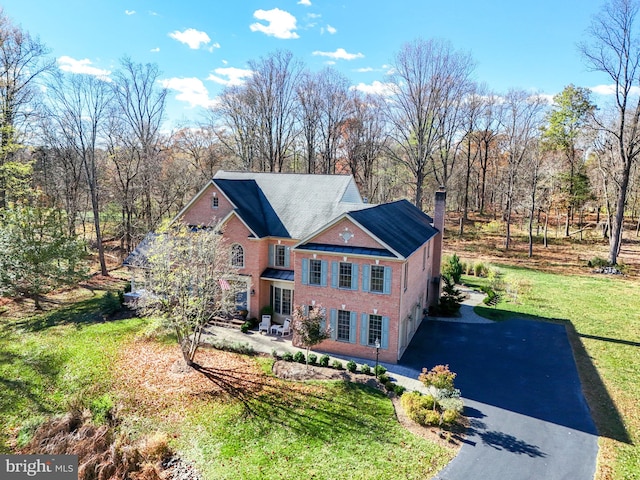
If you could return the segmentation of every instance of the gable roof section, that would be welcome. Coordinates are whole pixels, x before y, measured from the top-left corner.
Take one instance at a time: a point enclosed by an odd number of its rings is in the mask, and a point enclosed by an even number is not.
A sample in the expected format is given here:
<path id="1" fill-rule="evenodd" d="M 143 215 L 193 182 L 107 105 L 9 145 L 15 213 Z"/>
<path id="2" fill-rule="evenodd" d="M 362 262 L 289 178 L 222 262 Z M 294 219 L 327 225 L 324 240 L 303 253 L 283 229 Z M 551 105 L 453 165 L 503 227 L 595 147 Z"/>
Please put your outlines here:
<path id="1" fill-rule="evenodd" d="M 348 212 L 347 216 L 351 218 L 368 231 L 377 239 L 404 257 L 408 257 L 430 239 L 438 233 L 437 229 L 432 226 L 434 220 L 405 199 L 395 202 L 378 205 L 372 208 Z"/>
<path id="2" fill-rule="evenodd" d="M 353 178 L 345 175 L 318 175 L 248 172 L 229 172 L 220 170 L 216 174 L 213 180 L 238 208 L 238 213 L 259 236 L 277 236 L 287 238 L 301 239 L 322 227 L 332 220 L 348 211 L 372 207 L 363 202 Z M 233 185 L 237 181 L 252 182 L 258 187 L 255 191 L 248 183 Z M 258 206 L 262 209 L 263 219 L 259 219 Z M 241 209 L 239 202 L 244 202 Z"/>
<path id="3" fill-rule="evenodd" d="M 214 183 L 220 188 L 230 201 L 236 207 L 235 211 L 251 230 L 259 237 L 274 236 L 286 238 L 290 236 L 286 228 L 259 187 L 254 180 L 236 180 L 214 179 Z"/>

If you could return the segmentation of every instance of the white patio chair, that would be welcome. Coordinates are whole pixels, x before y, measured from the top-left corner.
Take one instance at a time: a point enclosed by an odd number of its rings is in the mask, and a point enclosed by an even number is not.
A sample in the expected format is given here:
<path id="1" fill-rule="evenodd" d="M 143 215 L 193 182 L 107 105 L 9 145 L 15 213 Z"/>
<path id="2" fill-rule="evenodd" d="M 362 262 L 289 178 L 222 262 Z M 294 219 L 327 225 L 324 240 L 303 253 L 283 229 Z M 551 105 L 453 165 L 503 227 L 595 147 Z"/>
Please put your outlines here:
<path id="1" fill-rule="evenodd" d="M 276 330 L 276 334 L 279 334 L 278 333 L 283 336 L 291 334 L 291 328 L 290 323 L 291 325 L 291 320 L 287 317 L 284 321 L 283 325 L 279 326 L 277 326 Z"/>
<path id="2" fill-rule="evenodd" d="M 271 327 L 271 316 L 269 315 L 262 315 L 262 320 L 259 325 L 259 333 L 263 331 L 268 334 Z"/>

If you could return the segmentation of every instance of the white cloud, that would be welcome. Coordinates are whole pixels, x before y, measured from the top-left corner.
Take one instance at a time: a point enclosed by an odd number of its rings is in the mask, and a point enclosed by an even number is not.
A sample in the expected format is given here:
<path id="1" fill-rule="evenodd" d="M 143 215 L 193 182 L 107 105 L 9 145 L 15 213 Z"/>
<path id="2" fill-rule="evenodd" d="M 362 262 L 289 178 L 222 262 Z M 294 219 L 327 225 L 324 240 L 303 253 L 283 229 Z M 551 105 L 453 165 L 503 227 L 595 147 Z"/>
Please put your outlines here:
<path id="1" fill-rule="evenodd" d="M 133 15 L 137 12 L 134 10 L 125 10 L 125 14 L 128 15 Z"/>
<path id="2" fill-rule="evenodd" d="M 616 91 L 616 86 L 613 84 L 609 85 L 598 85 L 593 87 L 589 87 L 590 90 L 596 94 L 606 96 L 615 95 Z M 630 93 L 633 95 L 640 95 L 640 87 L 631 87 Z"/>
<path id="3" fill-rule="evenodd" d="M 111 71 L 97 68 L 92 66 L 92 62 L 88 59 L 77 60 L 68 56 L 62 56 L 56 59 L 60 70 L 67 72 L 79 74 L 85 74 L 92 75 L 107 80 L 109 75 L 111 74 Z"/>
<path id="4" fill-rule="evenodd" d="M 160 48 L 158 47 L 151 49 L 150 52 L 155 53 L 159 52 L 160 50 Z"/>
<path id="5" fill-rule="evenodd" d="M 310 0 L 301 0 L 297 2 L 297 4 L 307 6 L 311 6 L 312 4 Z"/>
<path id="6" fill-rule="evenodd" d="M 366 73 L 375 71 L 375 69 L 371 67 L 365 67 L 363 68 L 359 68 L 354 70 L 355 72 L 360 73 Z"/>
<path id="7" fill-rule="evenodd" d="M 208 91 L 202 81 L 197 78 L 179 78 L 175 77 L 173 78 L 165 79 L 160 81 L 161 85 L 165 88 L 177 91 L 176 99 L 185 102 L 189 103 L 190 107 L 194 107 L 199 106 L 204 108 L 208 108 L 215 105 L 215 100 L 210 99 Z"/>
<path id="8" fill-rule="evenodd" d="M 359 58 L 364 58 L 364 54 L 360 53 L 355 54 L 349 53 L 343 48 L 338 48 L 335 52 L 331 52 L 315 51 L 312 54 L 315 56 L 323 56 L 335 59 L 352 60 Z"/>
<path id="9" fill-rule="evenodd" d="M 337 29 L 331 26 L 332 25 L 328 25 L 326 26 L 326 30 L 329 34 L 333 34 L 337 33 Z"/>
<path id="10" fill-rule="evenodd" d="M 389 96 L 393 94 L 394 90 L 394 85 L 391 83 L 384 83 L 379 81 L 375 81 L 371 84 L 360 83 L 352 88 L 367 94 L 375 94 L 385 96 Z"/>
<path id="11" fill-rule="evenodd" d="M 215 49 L 220 49 L 221 47 L 221 45 L 217 42 L 213 44 L 212 44 L 207 50 L 212 53 L 213 53 Z"/>
<path id="12" fill-rule="evenodd" d="M 258 31 L 277 38 L 284 39 L 295 39 L 299 38 L 298 34 L 294 31 L 298 28 L 296 25 L 297 21 L 295 17 L 289 13 L 277 8 L 270 10 L 256 10 L 254 13 L 254 18 L 268 22 L 267 25 L 258 22 L 250 25 L 251 31 Z"/>
<path id="13" fill-rule="evenodd" d="M 208 44 L 210 40 L 209 36 L 205 32 L 196 30 L 192 28 L 188 28 L 182 32 L 178 31 L 177 30 L 169 34 L 170 37 L 175 39 L 182 43 L 186 44 L 192 49 L 198 49 L 201 45 Z"/>
<path id="14" fill-rule="evenodd" d="M 247 77 L 253 76 L 253 71 L 248 69 L 243 69 L 232 67 L 215 68 L 214 73 L 217 75 L 211 74 L 206 79 L 227 86 L 233 86 L 242 85 Z"/>

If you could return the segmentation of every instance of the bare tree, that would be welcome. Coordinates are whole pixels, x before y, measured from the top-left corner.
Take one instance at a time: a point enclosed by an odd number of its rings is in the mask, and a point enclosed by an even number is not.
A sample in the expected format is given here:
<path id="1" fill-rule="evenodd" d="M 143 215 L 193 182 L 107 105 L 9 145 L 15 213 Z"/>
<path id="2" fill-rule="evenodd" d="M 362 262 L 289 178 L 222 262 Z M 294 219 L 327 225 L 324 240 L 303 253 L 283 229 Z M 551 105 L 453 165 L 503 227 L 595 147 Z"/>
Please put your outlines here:
<path id="1" fill-rule="evenodd" d="M 48 86 L 50 104 L 49 109 L 49 115 L 56 127 L 58 134 L 64 138 L 65 142 L 77 157 L 83 167 L 90 194 L 98 255 L 102 275 L 108 275 L 105 259 L 100 219 L 100 187 L 98 164 L 100 160 L 101 150 L 103 140 L 102 136 L 109 104 L 112 100 L 112 91 L 108 84 L 105 80 L 90 75 L 74 75 L 67 77 L 58 74 Z"/>
<path id="2" fill-rule="evenodd" d="M 397 147 L 388 151 L 394 159 L 405 166 L 412 173 L 415 189 L 415 204 L 422 209 L 423 197 L 423 184 L 429 169 L 429 163 L 434 155 L 446 130 L 447 108 L 453 99 L 453 92 L 457 92 L 459 83 L 466 82 L 471 65 L 471 61 L 468 55 L 454 51 L 450 43 L 436 40 L 417 40 L 404 45 L 393 61 L 393 71 L 388 80 L 394 84 L 394 93 L 390 99 L 389 120 L 392 130 L 391 135 Z"/>
<path id="3" fill-rule="evenodd" d="M 316 173 L 316 164 L 319 139 L 320 119 L 321 101 L 317 76 L 310 72 L 304 72 L 298 85 L 297 90 L 298 114 L 298 122 L 300 126 L 304 153 L 307 166 L 307 173 L 311 174 Z"/>
<path id="4" fill-rule="evenodd" d="M 160 315 L 175 332 L 186 364 L 195 367 L 194 361 L 204 327 L 214 317 L 230 314 L 234 306 L 234 284 L 235 270 L 231 265 L 231 255 L 230 250 L 216 229 L 202 230 L 191 233 L 187 227 L 181 226 L 160 234 L 150 244 L 148 257 L 148 282 L 147 295 L 141 298 L 138 307 L 145 312 Z"/>
<path id="5" fill-rule="evenodd" d="M 33 108 L 29 108 L 38 92 L 36 83 L 39 77 L 52 68 L 54 62 L 46 57 L 48 51 L 44 45 L 36 38 L 31 37 L 29 33 L 12 24 L 0 7 L 0 209 L 7 206 L 7 194 L 12 194 L 6 190 L 14 178 L 18 180 L 28 174 L 29 169 L 25 170 L 24 165 L 14 161 L 14 154 L 18 147 L 18 135 L 20 130 L 28 125 L 27 120 L 33 112 Z"/>
<path id="6" fill-rule="evenodd" d="M 478 119 L 477 133 L 475 134 L 479 156 L 479 204 L 479 212 L 481 216 L 485 213 L 486 190 L 486 181 L 490 166 L 490 159 L 495 156 L 497 149 L 497 144 L 496 140 L 499 134 L 502 120 L 502 104 L 497 95 L 490 93 L 484 97 L 484 104 Z"/>
<path id="7" fill-rule="evenodd" d="M 363 96 L 357 94 L 352 97 L 351 117 L 345 121 L 342 130 L 344 156 L 350 171 L 364 196 L 371 200 L 377 197 L 378 185 L 377 165 L 385 149 L 386 125 L 382 114 L 384 107 L 384 100 L 380 97 L 371 95 Z"/>
<path id="8" fill-rule="evenodd" d="M 520 170 L 523 163 L 531 153 L 531 149 L 537 147 L 536 139 L 541 125 L 541 115 L 546 103 L 540 96 L 532 95 L 527 92 L 519 90 L 510 90 L 504 99 L 503 135 L 500 142 L 501 146 L 501 151 L 507 162 L 507 183 L 505 191 L 506 202 L 504 212 L 504 217 L 506 224 L 505 249 L 509 248 L 511 238 L 510 234 L 511 220 L 516 194 L 516 183 L 520 174 Z"/>
<path id="9" fill-rule="evenodd" d="M 160 169 L 160 129 L 162 125 L 165 109 L 167 89 L 157 87 L 160 72 L 156 64 L 136 64 L 126 57 L 121 62 L 121 68 L 116 74 L 113 82 L 114 90 L 114 98 L 119 108 L 114 112 L 121 117 L 122 124 L 125 128 L 121 139 L 125 145 L 136 158 L 131 160 L 136 163 L 138 180 L 141 184 L 143 204 L 142 213 L 145 220 L 147 230 L 152 230 L 160 218 L 160 215 L 154 215 L 152 197 L 154 179 L 158 177 L 158 173 Z M 129 237 L 133 232 L 127 231 Z"/>
<path id="10" fill-rule="evenodd" d="M 303 68 L 302 64 L 294 59 L 291 51 L 278 51 L 256 61 L 249 61 L 249 67 L 254 72 L 252 77 L 248 80 L 246 86 L 249 96 L 255 103 L 255 109 L 258 144 L 258 148 L 263 171 L 267 169 L 272 172 L 282 171 L 286 160 L 292 152 L 292 147 L 295 137 L 296 90 Z"/>
<path id="11" fill-rule="evenodd" d="M 250 91 L 244 86 L 231 86 L 226 88 L 218 98 L 218 103 L 208 111 L 206 126 L 209 130 L 215 132 L 218 139 L 225 149 L 240 160 L 241 168 L 246 171 L 253 170 L 257 161 L 258 151 L 258 141 L 259 119 L 257 109 L 257 102 Z"/>
<path id="12" fill-rule="evenodd" d="M 640 87 L 640 37 L 638 36 L 636 18 L 638 13 L 639 5 L 636 0 L 610 0 L 604 6 L 601 12 L 594 18 L 588 32 L 591 43 L 583 43 L 580 49 L 589 67 L 593 70 L 605 73 L 614 82 L 616 118 L 613 122 L 598 120 L 599 128 L 607 132 L 614 140 L 616 145 L 616 167 L 613 179 L 617 187 L 617 196 L 615 204 L 615 214 L 612 219 L 608 261 L 612 264 L 616 264 L 622 242 L 624 214 L 632 166 L 637 160 L 640 150 L 640 97 L 632 93 L 632 87 Z"/>

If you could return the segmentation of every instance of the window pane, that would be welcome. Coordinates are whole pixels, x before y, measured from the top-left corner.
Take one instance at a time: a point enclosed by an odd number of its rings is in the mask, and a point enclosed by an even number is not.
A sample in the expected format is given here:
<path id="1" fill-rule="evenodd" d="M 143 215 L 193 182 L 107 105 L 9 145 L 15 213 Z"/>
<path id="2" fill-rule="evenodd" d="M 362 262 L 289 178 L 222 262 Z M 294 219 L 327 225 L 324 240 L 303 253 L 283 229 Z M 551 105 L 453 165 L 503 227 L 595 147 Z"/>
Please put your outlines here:
<path id="1" fill-rule="evenodd" d="M 352 264 L 350 263 L 341 262 L 339 268 L 339 288 L 351 288 L 352 282 L 351 277 L 352 279 Z"/>
<path id="2" fill-rule="evenodd" d="M 285 246 L 281 245 L 276 245 L 275 248 L 275 266 L 279 266 L 281 267 L 285 265 Z"/>
<path id="3" fill-rule="evenodd" d="M 337 327 L 337 334 L 336 339 L 342 341 L 350 341 L 350 311 L 338 310 Z"/>
<path id="4" fill-rule="evenodd" d="M 380 293 L 384 292 L 384 266 L 371 266 L 371 278 L 370 289 L 372 292 L 376 292 Z"/>
<path id="5" fill-rule="evenodd" d="M 274 291 L 273 307 L 275 313 L 281 313 L 281 289 L 275 286 Z"/>
<path id="6" fill-rule="evenodd" d="M 380 341 L 382 337 L 382 316 L 378 315 L 369 315 L 369 322 L 368 343 L 371 347 L 375 345 L 376 339 Z"/>
<path id="7" fill-rule="evenodd" d="M 309 269 L 310 267 L 309 276 L 309 283 L 312 285 L 321 285 L 321 260 L 310 260 Z"/>
<path id="8" fill-rule="evenodd" d="M 237 244 L 232 246 L 232 265 L 236 267 L 243 267 L 244 265 L 244 256 L 243 247 Z"/>
<path id="9" fill-rule="evenodd" d="M 292 295 L 292 291 L 287 289 L 282 289 L 282 309 L 281 314 L 286 315 L 290 315 L 291 313 Z"/>

